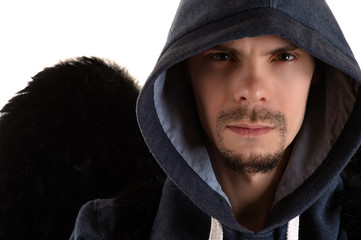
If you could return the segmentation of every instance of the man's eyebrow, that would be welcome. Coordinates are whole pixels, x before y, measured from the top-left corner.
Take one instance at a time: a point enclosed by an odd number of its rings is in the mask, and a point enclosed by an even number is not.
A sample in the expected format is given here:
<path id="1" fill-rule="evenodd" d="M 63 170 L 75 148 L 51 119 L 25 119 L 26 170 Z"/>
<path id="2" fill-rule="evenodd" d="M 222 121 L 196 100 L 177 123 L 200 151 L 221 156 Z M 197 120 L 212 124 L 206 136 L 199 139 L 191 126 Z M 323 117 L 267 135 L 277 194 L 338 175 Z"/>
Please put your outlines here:
<path id="1" fill-rule="evenodd" d="M 264 54 L 265 55 L 276 55 L 281 53 L 293 51 L 298 49 L 301 48 L 296 45 L 291 43 L 286 43 L 284 44 L 283 45 L 283 46 L 278 47 L 269 51 Z"/>
<path id="2" fill-rule="evenodd" d="M 217 45 L 207 50 L 213 50 L 217 51 L 231 53 L 229 54 L 236 55 L 240 55 L 241 53 L 240 51 L 233 47 L 225 45 L 226 44 L 221 44 Z"/>
<path id="3" fill-rule="evenodd" d="M 282 45 L 271 50 L 265 52 L 263 55 L 267 56 L 268 55 L 274 55 L 285 52 L 293 51 L 298 49 L 301 48 L 292 43 L 286 42 L 288 43 L 282 43 Z M 227 52 L 231 54 L 238 55 L 242 55 L 242 52 L 238 50 L 238 49 L 231 46 L 229 46 L 225 44 L 219 44 L 221 45 L 217 45 L 209 49 L 210 50 L 214 50 L 223 52 Z"/>

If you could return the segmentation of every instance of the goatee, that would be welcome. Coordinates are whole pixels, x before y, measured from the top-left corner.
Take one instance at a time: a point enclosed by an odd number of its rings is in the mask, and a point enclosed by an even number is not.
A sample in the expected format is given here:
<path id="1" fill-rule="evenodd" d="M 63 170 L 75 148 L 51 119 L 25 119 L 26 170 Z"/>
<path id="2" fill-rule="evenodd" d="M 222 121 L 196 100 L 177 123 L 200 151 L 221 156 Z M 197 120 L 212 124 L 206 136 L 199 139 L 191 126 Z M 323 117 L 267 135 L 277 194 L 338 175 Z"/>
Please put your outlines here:
<path id="1" fill-rule="evenodd" d="M 217 139 L 216 145 L 223 159 L 225 167 L 226 167 L 240 174 L 249 173 L 266 173 L 274 169 L 280 162 L 285 147 L 286 121 L 284 113 L 272 111 L 266 108 L 261 107 L 255 108 L 251 110 L 244 107 L 240 107 L 235 109 L 221 111 L 217 115 L 216 123 Z M 247 156 L 242 153 L 236 153 L 225 146 L 222 133 L 229 122 L 239 122 L 246 119 L 250 122 L 259 122 L 271 124 L 278 129 L 280 136 L 280 141 L 276 150 L 273 152 L 261 154 L 251 154 Z"/>

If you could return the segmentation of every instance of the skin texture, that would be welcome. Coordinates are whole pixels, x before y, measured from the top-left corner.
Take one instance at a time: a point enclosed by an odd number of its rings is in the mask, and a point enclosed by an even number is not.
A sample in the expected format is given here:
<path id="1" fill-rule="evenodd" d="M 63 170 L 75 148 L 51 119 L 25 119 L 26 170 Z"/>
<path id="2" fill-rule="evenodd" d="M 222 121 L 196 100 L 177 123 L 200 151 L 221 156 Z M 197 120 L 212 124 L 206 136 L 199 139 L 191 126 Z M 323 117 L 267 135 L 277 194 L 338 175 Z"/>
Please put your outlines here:
<path id="1" fill-rule="evenodd" d="M 274 192 L 286 166 L 291 145 L 303 122 L 309 90 L 315 66 L 314 59 L 308 53 L 282 38 L 274 36 L 259 36 L 261 37 L 245 38 L 224 43 L 202 52 L 188 60 L 188 70 L 200 121 L 207 137 L 207 146 L 215 173 L 223 189 L 229 198 L 237 220 L 247 227 L 256 231 L 262 227 L 267 216 L 273 197 Z M 256 209 L 246 215 L 246 209 Z"/>

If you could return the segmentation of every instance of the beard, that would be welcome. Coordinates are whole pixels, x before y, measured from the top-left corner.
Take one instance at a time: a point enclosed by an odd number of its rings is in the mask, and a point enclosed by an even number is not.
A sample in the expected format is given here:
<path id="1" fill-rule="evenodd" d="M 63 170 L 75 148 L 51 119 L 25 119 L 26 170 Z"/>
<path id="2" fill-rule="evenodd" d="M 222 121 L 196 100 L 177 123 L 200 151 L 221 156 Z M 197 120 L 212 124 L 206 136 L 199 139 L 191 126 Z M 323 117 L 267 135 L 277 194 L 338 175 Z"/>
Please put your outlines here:
<path id="1" fill-rule="evenodd" d="M 218 113 L 216 121 L 216 131 L 217 135 L 216 146 L 222 157 L 224 166 L 240 174 L 249 173 L 266 173 L 276 168 L 280 161 L 285 148 L 286 122 L 286 118 L 284 114 L 280 112 L 274 112 L 268 109 L 262 107 L 251 110 L 244 107 L 240 107 L 235 109 L 222 111 Z M 247 155 L 243 153 L 236 152 L 231 150 L 226 147 L 222 134 L 223 131 L 229 122 L 235 122 L 243 120 L 244 118 L 251 122 L 260 122 L 272 124 L 273 126 L 277 128 L 280 134 L 280 141 L 275 151 L 267 153 L 255 153 Z"/>

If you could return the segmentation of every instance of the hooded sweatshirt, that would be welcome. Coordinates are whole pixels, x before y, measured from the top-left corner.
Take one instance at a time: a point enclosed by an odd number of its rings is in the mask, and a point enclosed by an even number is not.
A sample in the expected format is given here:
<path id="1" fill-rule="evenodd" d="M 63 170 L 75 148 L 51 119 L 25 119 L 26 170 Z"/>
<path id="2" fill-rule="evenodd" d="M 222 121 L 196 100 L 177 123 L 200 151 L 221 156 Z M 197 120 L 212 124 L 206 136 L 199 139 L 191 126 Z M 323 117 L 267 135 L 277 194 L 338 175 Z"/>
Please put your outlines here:
<path id="1" fill-rule="evenodd" d="M 341 224 L 341 207 L 334 199 L 344 188 L 340 174 L 356 151 L 361 143 L 361 106 L 359 91 L 361 76 L 360 69 L 332 13 L 324 0 L 181 0 L 164 48 L 138 99 L 137 114 L 140 127 L 145 140 L 154 157 L 167 175 L 157 213 L 149 239 L 265 239 L 269 240 L 290 239 L 347 239 L 347 235 Z M 311 87 L 309 94 L 304 121 L 293 143 L 293 148 L 286 168 L 276 190 L 272 206 L 263 229 L 256 233 L 239 224 L 234 216 L 230 202 L 216 178 L 203 138 L 203 130 L 200 125 L 192 93 L 187 83 L 183 64 L 185 60 L 205 50 L 225 42 L 238 39 L 265 35 L 272 35 L 284 38 L 314 56 L 322 65 L 321 84 Z"/>

